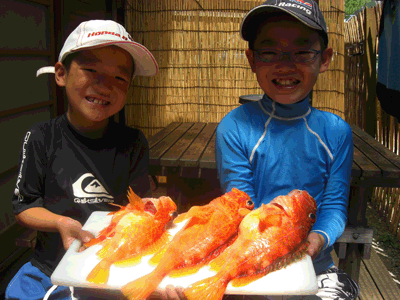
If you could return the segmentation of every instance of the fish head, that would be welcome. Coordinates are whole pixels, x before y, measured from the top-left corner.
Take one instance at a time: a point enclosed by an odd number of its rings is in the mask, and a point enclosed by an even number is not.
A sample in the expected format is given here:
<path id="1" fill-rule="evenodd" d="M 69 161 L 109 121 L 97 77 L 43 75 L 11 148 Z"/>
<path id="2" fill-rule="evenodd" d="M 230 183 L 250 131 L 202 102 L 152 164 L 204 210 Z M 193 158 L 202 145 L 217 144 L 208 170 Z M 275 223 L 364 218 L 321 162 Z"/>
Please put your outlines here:
<path id="1" fill-rule="evenodd" d="M 274 206 L 283 211 L 285 215 L 289 218 L 292 223 L 297 223 L 299 222 L 306 227 L 311 229 L 312 225 L 316 222 L 316 218 L 317 206 L 315 199 L 305 191 L 297 190 L 293 190 L 286 196 L 279 196 L 272 200 L 269 204 Z"/>
<path id="2" fill-rule="evenodd" d="M 221 197 L 225 197 L 227 201 L 225 201 L 225 205 L 229 206 L 232 209 L 239 213 L 243 217 L 248 214 L 248 213 L 254 209 L 255 205 L 254 203 L 248 195 L 248 194 L 242 191 L 235 188 L 232 188 L 232 190 Z"/>
<path id="3" fill-rule="evenodd" d="M 177 207 L 175 203 L 170 197 L 166 196 L 162 196 L 159 198 L 147 198 L 143 199 L 144 203 L 144 211 L 148 213 L 156 218 L 162 219 L 168 221 L 172 220 L 178 215 L 177 212 Z"/>

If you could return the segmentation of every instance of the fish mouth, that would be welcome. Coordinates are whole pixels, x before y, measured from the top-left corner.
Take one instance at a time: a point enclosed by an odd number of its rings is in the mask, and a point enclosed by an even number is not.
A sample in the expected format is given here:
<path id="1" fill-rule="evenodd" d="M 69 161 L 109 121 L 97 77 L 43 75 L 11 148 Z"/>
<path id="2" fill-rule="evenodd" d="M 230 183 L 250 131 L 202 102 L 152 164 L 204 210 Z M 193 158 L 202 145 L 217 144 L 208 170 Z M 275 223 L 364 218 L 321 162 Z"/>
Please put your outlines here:
<path id="1" fill-rule="evenodd" d="M 151 215 L 155 215 L 157 213 L 157 209 L 155 205 L 152 201 L 147 201 L 144 205 L 144 211 L 151 214 Z"/>
<path id="2" fill-rule="evenodd" d="M 275 202 L 271 202 L 270 204 L 275 206 L 282 210 L 288 218 L 290 218 L 289 214 L 288 214 L 283 206 Z"/>

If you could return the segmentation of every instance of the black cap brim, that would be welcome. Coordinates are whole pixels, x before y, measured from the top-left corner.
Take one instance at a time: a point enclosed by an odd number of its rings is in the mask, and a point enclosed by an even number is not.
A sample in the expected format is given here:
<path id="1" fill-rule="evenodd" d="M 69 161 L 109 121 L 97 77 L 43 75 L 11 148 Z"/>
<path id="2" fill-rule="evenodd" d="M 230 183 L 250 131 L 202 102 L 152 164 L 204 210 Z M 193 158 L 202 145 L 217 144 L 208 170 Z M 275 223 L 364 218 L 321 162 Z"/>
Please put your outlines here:
<path id="1" fill-rule="evenodd" d="M 246 42 L 252 39 L 256 33 L 254 30 L 258 28 L 258 24 L 262 21 L 264 21 L 268 18 L 265 17 L 266 14 L 270 14 L 282 12 L 286 13 L 294 17 L 307 26 L 316 30 L 321 31 L 327 45 L 328 37 L 325 29 L 315 22 L 305 16 L 300 15 L 296 14 L 289 10 L 284 7 L 280 7 L 269 5 L 261 5 L 254 8 L 246 14 L 242 21 L 240 28 L 240 35 Z"/>

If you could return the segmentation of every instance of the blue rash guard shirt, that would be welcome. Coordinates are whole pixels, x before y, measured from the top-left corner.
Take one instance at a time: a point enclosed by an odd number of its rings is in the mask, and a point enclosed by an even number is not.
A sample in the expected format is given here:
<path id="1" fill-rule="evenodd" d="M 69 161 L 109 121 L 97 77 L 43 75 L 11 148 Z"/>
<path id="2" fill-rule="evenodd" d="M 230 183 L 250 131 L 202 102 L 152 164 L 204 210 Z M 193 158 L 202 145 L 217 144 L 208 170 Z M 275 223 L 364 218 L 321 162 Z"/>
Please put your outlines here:
<path id="1" fill-rule="evenodd" d="M 334 264 L 330 253 L 335 242 L 342 235 L 347 219 L 347 211 L 353 153 L 353 144 L 351 128 L 345 121 L 335 114 L 318 110 L 310 106 L 308 97 L 302 101 L 289 105 L 283 105 L 276 102 L 265 95 L 260 101 L 244 104 L 228 113 L 218 125 L 216 135 L 216 158 L 218 172 L 222 188 L 225 193 L 234 187 L 247 192 L 258 208 L 262 203 L 266 204 L 278 196 L 287 194 L 294 189 L 305 190 L 317 201 L 317 220 L 313 227 L 312 231 L 322 234 L 326 240 L 323 249 L 313 262 L 316 273 L 320 273 Z"/>

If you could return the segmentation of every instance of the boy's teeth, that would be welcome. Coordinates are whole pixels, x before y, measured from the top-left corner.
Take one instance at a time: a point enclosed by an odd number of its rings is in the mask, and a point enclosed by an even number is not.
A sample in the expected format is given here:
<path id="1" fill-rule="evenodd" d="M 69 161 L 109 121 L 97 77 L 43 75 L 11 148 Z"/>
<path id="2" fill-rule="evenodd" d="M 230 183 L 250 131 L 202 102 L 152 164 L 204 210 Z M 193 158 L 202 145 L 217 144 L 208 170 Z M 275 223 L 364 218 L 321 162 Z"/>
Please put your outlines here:
<path id="1" fill-rule="evenodd" d="M 298 83 L 298 80 L 281 79 L 280 79 L 275 79 L 275 82 L 280 85 L 285 86 L 290 86 L 295 84 Z"/>
<path id="2" fill-rule="evenodd" d="M 97 104 L 105 105 L 109 103 L 108 102 L 94 98 L 88 97 L 87 98 L 89 101 L 94 103 Z"/>

